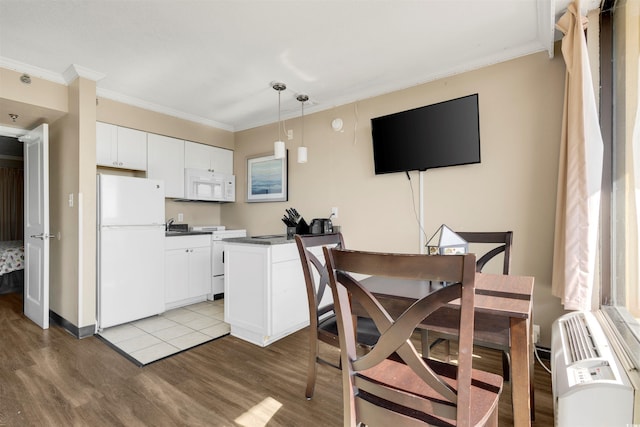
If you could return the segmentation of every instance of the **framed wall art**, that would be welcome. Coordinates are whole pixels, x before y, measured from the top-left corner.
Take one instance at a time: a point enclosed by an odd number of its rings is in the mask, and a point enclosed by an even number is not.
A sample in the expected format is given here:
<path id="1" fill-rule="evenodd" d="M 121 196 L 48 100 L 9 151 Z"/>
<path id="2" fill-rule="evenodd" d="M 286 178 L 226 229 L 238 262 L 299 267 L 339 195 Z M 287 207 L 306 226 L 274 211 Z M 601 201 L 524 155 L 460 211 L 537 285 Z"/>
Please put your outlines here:
<path id="1" fill-rule="evenodd" d="M 288 149 L 283 159 L 276 159 L 273 154 L 264 154 L 255 156 L 247 157 L 247 202 L 276 202 L 288 200 Z"/>

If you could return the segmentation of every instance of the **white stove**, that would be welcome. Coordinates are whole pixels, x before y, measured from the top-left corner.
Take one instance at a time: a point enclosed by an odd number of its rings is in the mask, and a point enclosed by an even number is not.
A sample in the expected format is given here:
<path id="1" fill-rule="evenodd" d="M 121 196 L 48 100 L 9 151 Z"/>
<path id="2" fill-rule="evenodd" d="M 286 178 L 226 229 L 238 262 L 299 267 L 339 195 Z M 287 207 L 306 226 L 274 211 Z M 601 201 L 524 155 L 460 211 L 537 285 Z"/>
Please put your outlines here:
<path id="1" fill-rule="evenodd" d="M 218 225 L 191 226 L 191 231 L 211 232 L 212 238 L 212 273 L 213 275 L 211 299 L 222 296 L 224 292 L 224 244 L 223 239 L 237 237 L 246 237 L 246 230 L 242 229 L 228 229 L 224 226 Z"/>

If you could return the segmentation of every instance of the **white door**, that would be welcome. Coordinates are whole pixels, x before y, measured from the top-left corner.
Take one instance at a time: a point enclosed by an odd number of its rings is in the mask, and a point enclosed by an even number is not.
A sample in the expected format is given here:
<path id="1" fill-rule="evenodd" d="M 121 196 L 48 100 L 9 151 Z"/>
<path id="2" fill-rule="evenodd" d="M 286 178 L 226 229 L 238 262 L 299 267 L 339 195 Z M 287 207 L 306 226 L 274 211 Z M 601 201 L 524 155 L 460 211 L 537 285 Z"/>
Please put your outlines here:
<path id="1" fill-rule="evenodd" d="M 49 327 L 49 200 L 48 151 L 48 124 L 43 124 L 19 138 L 24 144 L 24 238 L 25 260 L 24 307 L 25 315 L 45 330 Z"/>

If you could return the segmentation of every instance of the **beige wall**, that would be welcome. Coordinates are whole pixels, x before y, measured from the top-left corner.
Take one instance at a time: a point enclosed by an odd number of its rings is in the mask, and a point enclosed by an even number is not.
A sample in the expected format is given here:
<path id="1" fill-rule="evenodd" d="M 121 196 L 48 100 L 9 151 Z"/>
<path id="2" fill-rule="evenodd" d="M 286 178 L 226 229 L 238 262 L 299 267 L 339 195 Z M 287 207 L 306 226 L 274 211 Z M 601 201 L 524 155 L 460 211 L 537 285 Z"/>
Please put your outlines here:
<path id="1" fill-rule="evenodd" d="M 32 77 L 32 83 L 28 85 L 20 82 L 20 73 L 0 67 L 0 124 L 23 129 L 32 129 L 42 123 L 52 123 L 65 114 L 68 108 L 68 99 L 67 86 Z M 20 118 L 15 122 L 11 122 L 8 113 L 17 114 Z"/>
<path id="2" fill-rule="evenodd" d="M 411 185 L 403 173 L 374 176 L 370 122 L 371 118 L 474 93 L 479 95 L 482 164 L 428 170 L 424 175 L 425 231 L 428 238 L 443 222 L 454 229 L 466 231 L 514 230 L 513 273 L 536 277 L 534 321 L 542 326 L 542 344 L 549 345 L 550 324 L 562 312 L 558 299 L 551 296 L 550 291 L 557 167 L 563 102 L 564 64 L 560 57 L 550 60 L 546 53 L 540 53 L 326 111 L 305 116 L 305 143 L 308 147 L 309 161 L 306 165 L 295 163 L 300 134 L 300 119 L 290 120 L 285 125 L 294 130 L 295 141 L 286 141 L 289 152 L 289 201 L 284 203 L 246 203 L 246 156 L 273 151 L 272 144 L 277 127 L 271 125 L 236 133 L 235 165 L 238 203 L 222 206 L 222 220 L 225 225 L 247 228 L 250 234 L 284 233 L 284 226 L 280 220 L 286 207 L 294 206 L 307 219 L 329 216 L 331 207 L 339 207 L 339 217 L 333 223 L 341 225 L 348 247 L 384 251 L 419 252 L 419 232 L 417 221 L 419 179 L 417 172 L 411 172 Z M 329 125 L 334 117 L 341 117 L 345 123 L 344 132 L 336 134 Z"/>
<path id="3" fill-rule="evenodd" d="M 50 126 L 50 174 L 50 232 L 58 237 L 50 241 L 50 309 L 79 328 L 95 324 L 96 302 L 96 261 L 95 160 L 95 82 L 79 77 L 68 86 L 68 113 Z M 73 206 L 69 206 L 69 197 L 73 197 Z"/>
<path id="4" fill-rule="evenodd" d="M 122 126 L 172 137 L 230 149 L 234 149 L 234 136 L 232 132 L 215 128 L 163 114 L 104 98 L 98 98 L 96 110 L 97 120 Z"/>
<path id="5" fill-rule="evenodd" d="M 339 207 L 339 217 L 334 223 L 342 226 L 348 245 L 353 248 L 410 252 L 419 251 L 419 233 L 415 214 L 418 198 L 418 173 L 411 173 L 411 185 L 404 174 L 374 175 L 370 131 L 370 118 L 479 92 L 482 163 L 427 171 L 424 176 L 425 232 L 428 238 L 442 222 L 458 230 L 511 230 L 515 231 L 513 269 L 515 274 L 533 275 L 536 279 L 535 322 L 542 325 L 542 344 L 548 345 L 550 324 L 562 311 L 558 300 L 550 296 L 550 285 L 557 162 L 564 78 L 564 67 L 559 54 L 552 60 L 543 52 L 419 86 L 305 116 L 305 143 L 309 148 L 309 163 L 300 165 L 295 160 L 295 150 L 299 144 L 300 119 L 286 121 L 286 127 L 294 130 L 295 141 L 286 141 L 291 157 L 289 165 L 289 202 L 246 204 L 246 156 L 271 152 L 276 124 L 235 133 L 218 130 L 104 99 L 94 109 L 90 105 L 91 90 L 79 83 L 77 95 L 73 86 L 62 91 L 54 84 L 52 98 L 65 100 L 65 105 L 36 99 L 34 107 L 64 116 L 68 104 L 70 114 L 52 125 L 52 201 L 52 223 L 59 224 L 62 237 L 58 271 L 52 271 L 52 307 L 71 316 L 79 298 L 83 302 L 82 319 L 66 319 L 82 327 L 94 312 L 95 267 L 89 254 L 84 258 L 82 277 L 78 277 L 78 257 L 77 214 L 66 206 L 68 194 L 82 192 L 84 199 L 84 231 L 88 230 L 87 218 L 95 218 L 95 193 L 90 193 L 96 179 L 87 179 L 94 161 L 95 132 L 89 125 L 91 112 L 75 118 L 82 108 L 96 111 L 93 119 L 198 142 L 235 149 L 234 168 L 237 178 L 237 203 L 226 205 L 167 202 L 167 218 L 182 213 L 189 224 L 208 224 L 221 223 L 233 228 L 247 228 L 250 234 L 284 233 L 280 219 L 286 207 L 295 206 L 306 218 L 327 217 L 332 206 Z M 32 101 L 31 89 L 18 86 L 17 94 L 0 87 L 0 108 L 4 108 L 10 95 L 13 109 Z M 334 117 L 341 117 L 345 123 L 344 131 L 336 134 L 329 125 Z"/>

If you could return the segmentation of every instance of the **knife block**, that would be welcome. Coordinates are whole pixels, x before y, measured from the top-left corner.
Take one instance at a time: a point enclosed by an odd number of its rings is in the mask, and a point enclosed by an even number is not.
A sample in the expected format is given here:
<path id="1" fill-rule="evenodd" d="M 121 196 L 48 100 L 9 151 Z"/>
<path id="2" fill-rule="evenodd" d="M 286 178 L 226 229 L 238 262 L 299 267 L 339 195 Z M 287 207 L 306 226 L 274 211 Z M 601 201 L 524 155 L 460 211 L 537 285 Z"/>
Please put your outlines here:
<path id="1" fill-rule="evenodd" d="M 305 234 L 309 234 L 309 227 L 305 220 L 301 217 L 298 223 L 297 224 L 295 233 L 298 234 L 304 235 Z"/>

